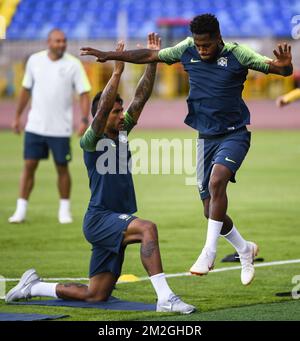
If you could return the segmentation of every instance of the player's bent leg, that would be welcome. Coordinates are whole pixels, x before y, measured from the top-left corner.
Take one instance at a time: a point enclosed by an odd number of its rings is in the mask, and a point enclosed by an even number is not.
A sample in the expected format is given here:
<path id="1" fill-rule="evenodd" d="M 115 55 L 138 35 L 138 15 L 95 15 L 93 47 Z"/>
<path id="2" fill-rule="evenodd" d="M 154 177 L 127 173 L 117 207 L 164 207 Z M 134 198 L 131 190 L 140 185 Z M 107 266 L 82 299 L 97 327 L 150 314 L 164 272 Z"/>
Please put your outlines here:
<path id="1" fill-rule="evenodd" d="M 149 275 L 152 276 L 163 272 L 161 259 L 159 247 L 157 227 L 153 222 L 137 218 L 132 221 L 129 225 L 126 231 L 124 236 L 123 245 L 125 246 L 132 243 L 140 242 L 141 244 L 140 254 L 143 265 Z"/>
<path id="2" fill-rule="evenodd" d="M 68 164 L 63 164 L 55 163 L 58 177 L 57 184 L 60 196 L 60 202 L 58 214 L 58 219 L 61 224 L 63 224 L 72 223 L 73 219 L 72 218 L 70 206 L 70 200 L 71 182 L 71 178 L 68 166 Z"/>
<path id="3" fill-rule="evenodd" d="M 90 280 L 88 288 L 88 296 L 86 300 L 87 301 L 89 302 L 104 301 L 108 300 L 114 288 L 117 281 L 116 277 L 113 273 L 107 272 L 104 273 L 98 274 L 89 279 Z"/>
<path id="4" fill-rule="evenodd" d="M 153 222 L 144 220 L 137 218 L 130 222 L 124 237 L 123 244 L 125 246 L 129 244 L 140 242 L 141 246 L 140 253 L 142 262 L 146 271 L 148 272 L 152 284 L 157 295 L 157 312 L 176 312 L 184 314 L 190 314 L 196 310 L 194 306 L 185 303 L 176 295 L 173 292 L 170 288 L 167 282 L 166 277 L 163 271 L 159 247 L 157 227 Z"/>
<path id="5" fill-rule="evenodd" d="M 109 272 L 105 272 L 96 275 L 91 278 L 88 286 L 80 283 L 72 283 L 58 284 L 56 288 L 57 297 L 67 300 L 79 300 L 83 301 L 92 302 L 106 301 L 110 296 L 116 282 L 116 278 L 115 275 Z"/>
<path id="6" fill-rule="evenodd" d="M 39 160 L 30 159 L 24 161 L 24 167 L 21 175 L 19 189 L 19 198 L 17 201 L 17 206 L 14 214 L 7 220 L 11 223 L 19 223 L 23 222 L 26 218 L 28 200 L 33 188 L 34 184 L 34 179 L 35 173 L 39 163 Z"/>
<path id="7" fill-rule="evenodd" d="M 33 297 L 49 297 L 60 298 L 66 300 L 78 300 L 90 302 L 105 301 L 108 299 L 113 289 L 116 282 L 116 278 L 114 274 L 110 273 L 104 273 L 98 274 L 92 277 L 88 286 L 80 283 L 67 283 L 63 284 L 55 283 L 46 283 L 41 280 L 35 269 L 30 269 L 23 274 L 18 284 L 8 292 L 5 299 L 7 303 L 23 299 L 29 299 Z"/>

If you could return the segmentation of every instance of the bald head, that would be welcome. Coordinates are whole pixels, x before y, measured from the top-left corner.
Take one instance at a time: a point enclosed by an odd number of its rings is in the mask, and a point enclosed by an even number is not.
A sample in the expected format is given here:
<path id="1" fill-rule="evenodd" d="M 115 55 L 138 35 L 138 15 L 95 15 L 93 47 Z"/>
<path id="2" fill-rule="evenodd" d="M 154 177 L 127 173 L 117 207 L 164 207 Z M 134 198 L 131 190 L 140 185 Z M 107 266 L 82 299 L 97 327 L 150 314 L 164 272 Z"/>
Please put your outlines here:
<path id="1" fill-rule="evenodd" d="M 65 35 L 64 32 L 58 29 L 54 29 L 49 32 L 47 42 L 49 51 L 50 51 L 51 56 L 55 58 L 56 59 L 58 59 L 62 57 L 66 49 L 67 45 L 67 40 Z"/>

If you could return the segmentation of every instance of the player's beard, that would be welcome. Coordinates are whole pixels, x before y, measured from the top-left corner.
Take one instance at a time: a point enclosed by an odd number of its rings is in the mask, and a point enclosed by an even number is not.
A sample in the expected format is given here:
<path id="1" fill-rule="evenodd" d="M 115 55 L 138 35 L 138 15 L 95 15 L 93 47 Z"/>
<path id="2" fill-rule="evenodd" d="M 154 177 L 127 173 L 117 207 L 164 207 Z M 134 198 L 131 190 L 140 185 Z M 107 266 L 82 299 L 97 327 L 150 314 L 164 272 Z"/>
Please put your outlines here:
<path id="1" fill-rule="evenodd" d="M 56 56 L 58 57 L 56 58 L 62 58 L 64 54 L 66 49 L 64 48 L 56 48 L 58 49 L 53 49 L 51 52 Z"/>

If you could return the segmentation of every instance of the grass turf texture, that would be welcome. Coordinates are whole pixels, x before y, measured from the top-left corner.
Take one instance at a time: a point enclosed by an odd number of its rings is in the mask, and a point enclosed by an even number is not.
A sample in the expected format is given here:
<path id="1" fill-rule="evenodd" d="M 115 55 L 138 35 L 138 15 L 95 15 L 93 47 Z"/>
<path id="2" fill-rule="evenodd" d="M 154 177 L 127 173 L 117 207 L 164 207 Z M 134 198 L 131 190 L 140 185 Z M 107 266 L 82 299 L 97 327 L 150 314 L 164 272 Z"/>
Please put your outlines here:
<path id="1" fill-rule="evenodd" d="M 6 220 L 13 212 L 18 191 L 18 181 L 22 165 L 22 138 L 7 132 L 0 132 L 1 155 L 0 174 L 0 274 L 8 278 L 19 277 L 28 268 L 35 267 L 42 277 L 87 277 L 90 253 L 90 247 L 82 235 L 81 223 L 89 198 L 88 181 L 77 136 L 73 136 L 73 160 L 70 166 L 73 180 L 72 201 L 74 224 L 61 226 L 57 221 L 58 198 L 55 185 L 56 177 L 53 161 L 41 162 L 36 178 L 36 186 L 31 196 L 27 222 L 21 225 L 9 225 Z M 300 182 L 300 135 L 298 131 L 288 132 L 257 131 L 252 134 L 252 147 L 237 177 L 238 183 L 229 185 L 229 212 L 240 231 L 246 238 L 257 242 L 262 250 L 260 254 L 266 261 L 285 260 L 299 258 Z M 158 314 L 151 312 L 118 312 L 90 309 L 77 309 L 58 307 L 8 306 L 0 300 L 0 311 L 49 314 L 67 314 L 72 316 L 66 320 L 234 320 L 280 320 L 300 319 L 300 302 L 287 297 L 275 297 L 276 292 L 291 291 L 294 285 L 291 281 L 293 276 L 300 275 L 299 263 L 256 269 L 256 280 L 248 287 L 243 287 L 240 282 L 240 271 L 213 273 L 205 277 L 182 277 L 169 279 L 170 286 L 185 300 L 197 306 L 199 312 L 190 316 L 180 316 L 172 314 Z M 166 273 L 186 272 L 196 258 L 203 245 L 206 233 L 206 222 L 202 215 L 202 206 L 195 186 L 185 186 L 185 175 L 138 175 L 134 177 L 140 217 L 156 222 L 159 229 L 161 251 Z M 156 297 L 149 281 L 118 285 L 114 295 L 122 299 L 152 303 Z M 123 273 L 146 276 L 139 259 L 139 245 L 130 245 L 127 250 Z M 132 133 L 131 138 L 192 138 L 196 135 L 191 131 L 137 131 Z M 225 240 L 220 238 L 216 268 L 229 265 L 220 263 L 220 258 L 234 250 Z M 16 284 L 9 282 L 7 290 Z"/>

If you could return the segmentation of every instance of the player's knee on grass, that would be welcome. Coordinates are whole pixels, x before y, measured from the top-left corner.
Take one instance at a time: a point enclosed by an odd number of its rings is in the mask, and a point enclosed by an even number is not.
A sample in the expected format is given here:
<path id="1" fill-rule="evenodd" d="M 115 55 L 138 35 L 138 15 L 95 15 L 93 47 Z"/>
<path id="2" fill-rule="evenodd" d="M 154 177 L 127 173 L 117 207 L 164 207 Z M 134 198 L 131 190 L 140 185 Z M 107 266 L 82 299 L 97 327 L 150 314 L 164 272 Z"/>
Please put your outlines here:
<path id="1" fill-rule="evenodd" d="M 93 294 L 88 295 L 86 299 L 87 302 L 104 302 L 108 300 L 110 296 L 111 292 L 107 293 L 103 293 L 97 294 L 97 293 L 93 295 Z"/>
<path id="2" fill-rule="evenodd" d="M 103 272 L 105 273 L 100 273 L 94 276 L 90 279 L 90 281 L 85 301 L 91 302 L 95 302 L 106 301 L 108 300 L 114 288 L 117 281 L 117 276 L 110 272 Z"/>

